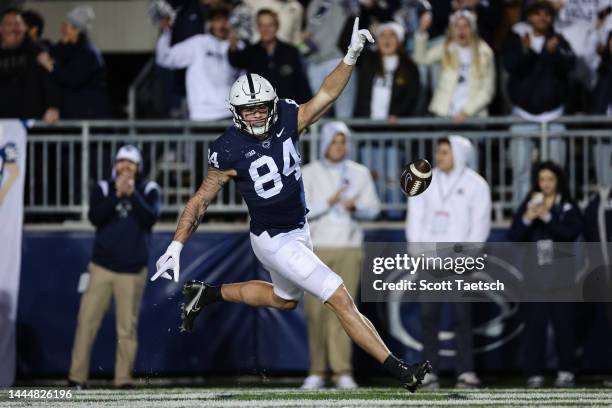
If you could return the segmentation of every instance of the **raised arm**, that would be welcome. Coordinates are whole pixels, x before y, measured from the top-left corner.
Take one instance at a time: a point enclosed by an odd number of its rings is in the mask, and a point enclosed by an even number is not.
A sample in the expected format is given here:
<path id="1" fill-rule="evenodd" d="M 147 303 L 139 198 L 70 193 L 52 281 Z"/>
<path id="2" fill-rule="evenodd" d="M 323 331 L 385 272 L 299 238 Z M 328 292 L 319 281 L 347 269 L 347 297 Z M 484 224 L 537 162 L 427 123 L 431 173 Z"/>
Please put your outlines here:
<path id="1" fill-rule="evenodd" d="M 348 82 L 358 57 L 364 47 L 366 41 L 373 43 L 374 39 L 367 29 L 363 29 L 359 30 L 359 18 L 357 17 L 354 22 L 353 30 L 350 44 L 346 55 L 343 60 L 324 80 L 319 90 L 314 97 L 304 104 L 300 105 L 298 113 L 298 133 L 302 130 L 318 120 L 331 106 L 341 93 Z"/>
<path id="2" fill-rule="evenodd" d="M 190 237 L 197 229 L 199 225 L 202 221 L 208 206 L 231 177 L 236 175 L 236 170 L 220 170 L 210 167 L 207 176 L 199 188 L 187 203 L 179 219 L 176 231 L 172 242 L 165 253 L 159 259 L 156 264 L 157 271 L 151 279 L 153 281 L 160 277 L 167 279 L 173 279 L 178 282 L 180 266 L 180 253 L 184 245 Z M 169 274 L 173 272 L 173 277 Z"/>
<path id="3" fill-rule="evenodd" d="M 171 39 L 170 31 L 167 29 L 162 31 L 157 43 L 156 50 L 156 63 L 165 68 L 173 69 L 186 68 L 193 63 L 199 48 L 201 48 L 201 37 L 195 36 L 187 39 L 172 46 L 170 45 Z"/>

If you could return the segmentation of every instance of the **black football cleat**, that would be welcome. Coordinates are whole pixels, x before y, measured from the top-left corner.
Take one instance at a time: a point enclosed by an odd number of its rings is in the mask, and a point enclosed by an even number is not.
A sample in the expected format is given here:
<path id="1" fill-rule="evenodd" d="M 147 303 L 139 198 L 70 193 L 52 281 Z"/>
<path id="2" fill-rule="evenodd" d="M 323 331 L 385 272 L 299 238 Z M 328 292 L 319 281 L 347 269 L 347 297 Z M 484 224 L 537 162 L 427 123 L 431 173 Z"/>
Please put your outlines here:
<path id="1" fill-rule="evenodd" d="M 411 392 L 414 393 L 418 387 L 422 382 L 426 374 L 432 372 L 432 367 L 429 361 L 424 362 L 411 365 L 409 364 L 405 364 L 405 369 L 402 374 L 400 380 L 405 388 Z"/>
<path id="2" fill-rule="evenodd" d="M 203 282 L 195 280 L 192 280 L 185 283 L 183 287 L 182 292 L 185 297 L 185 303 L 181 303 L 181 317 L 182 323 L 180 327 L 180 331 L 192 332 L 194 320 L 204 307 L 213 302 L 207 292 L 212 286 Z"/>

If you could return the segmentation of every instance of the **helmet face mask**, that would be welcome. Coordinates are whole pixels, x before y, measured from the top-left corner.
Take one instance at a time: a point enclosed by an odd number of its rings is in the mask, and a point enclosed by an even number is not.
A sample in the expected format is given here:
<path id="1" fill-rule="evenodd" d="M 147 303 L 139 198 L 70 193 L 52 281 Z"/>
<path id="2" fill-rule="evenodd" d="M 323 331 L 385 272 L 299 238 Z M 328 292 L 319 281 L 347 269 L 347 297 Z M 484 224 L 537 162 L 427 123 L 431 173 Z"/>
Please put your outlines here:
<path id="1" fill-rule="evenodd" d="M 238 106 L 232 106 L 232 111 L 234 114 L 234 123 L 238 122 L 237 126 L 244 131 L 259 139 L 266 138 L 269 129 L 276 119 L 276 105 L 275 100 L 271 102 L 267 102 Z"/>
<path id="2" fill-rule="evenodd" d="M 277 103 L 278 99 L 275 91 L 271 84 L 264 78 L 256 74 L 247 73 L 238 78 L 231 87 L 229 98 L 230 110 L 232 112 L 234 124 L 241 130 L 259 139 L 266 138 L 270 127 L 277 121 Z M 264 113 L 264 106 L 266 110 Z"/>

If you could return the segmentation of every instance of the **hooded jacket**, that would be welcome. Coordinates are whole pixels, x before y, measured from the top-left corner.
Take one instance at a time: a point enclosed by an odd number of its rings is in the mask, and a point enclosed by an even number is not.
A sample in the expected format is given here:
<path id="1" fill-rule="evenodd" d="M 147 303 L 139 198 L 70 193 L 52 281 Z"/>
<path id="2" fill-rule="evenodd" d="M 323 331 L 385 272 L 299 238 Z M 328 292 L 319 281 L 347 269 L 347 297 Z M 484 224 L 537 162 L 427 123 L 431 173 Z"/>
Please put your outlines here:
<path id="1" fill-rule="evenodd" d="M 443 172 L 437 168 L 433 169 L 432 180 L 428 189 L 420 195 L 408 199 L 408 212 L 406 222 L 406 237 L 409 242 L 485 242 L 489 236 L 491 224 L 491 192 L 488 184 L 478 173 L 467 167 L 474 153 L 472 145 L 466 138 L 459 136 L 449 136 L 454 164 L 452 170 L 448 173 Z"/>
<path id="2" fill-rule="evenodd" d="M 372 177 L 368 168 L 347 158 L 350 157 L 350 131 L 343 122 L 331 122 L 322 127 L 319 159 L 305 166 L 302 170 L 306 202 L 309 209 L 308 217 L 312 240 L 315 247 L 320 248 L 360 247 L 363 241 L 363 232 L 356 220 L 370 220 L 376 217 L 380 211 L 380 203 L 374 185 Z M 338 133 L 342 133 L 346 136 L 347 153 L 342 161 L 335 163 L 330 162 L 324 157 L 334 137 Z M 333 206 L 328 205 L 328 199 L 338 191 L 343 185 L 345 188 L 341 200 Z M 355 211 L 351 212 L 345 209 L 341 202 L 357 197 Z"/>

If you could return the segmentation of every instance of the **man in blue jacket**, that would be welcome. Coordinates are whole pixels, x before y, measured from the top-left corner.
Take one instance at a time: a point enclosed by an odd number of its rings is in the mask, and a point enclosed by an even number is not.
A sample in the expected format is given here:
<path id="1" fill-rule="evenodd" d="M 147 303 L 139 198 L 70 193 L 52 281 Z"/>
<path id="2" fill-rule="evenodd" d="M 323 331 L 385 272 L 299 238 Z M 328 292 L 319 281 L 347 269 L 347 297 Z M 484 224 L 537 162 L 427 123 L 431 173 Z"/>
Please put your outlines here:
<path id="1" fill-rule="evenodd" d="M 112 297 L 115 301 L 117 328 L 117 345 L 114 384 L 118 387 L 127 388 L 132 386 L 132 370 L 137 348 L 137 327 L 139 307 L 146 280 L 151 230 L 158 218 L 161 193 L 157 184 L 142 177 L 142 155 L 136 146 L 125 145 L 117 152 L 112 179 L 100 180 L 93 190 L 90 200 L 89 219 L 96 228 L 92 259 L 89 265 L 89 283 L 81 301 L 69 375 L 69 384 L 78 388 L 84 387 L 88 378 L 91 349 L 101 322 L 110 304 Z"/>
<path id="2" fill-rule="evenodd" d="M 512 113 L 530 123 L 519 123 L 511 126 L 511 133 L 523 136 L 512 138 L 510 146 L 510 154 L 512 158 L 513 176 L 513 202 L 515 209 L 528 193 L 531 175 L 534 144 L 530 137 L 540 134 L 541 123 L 549 123 L 548 158 L 560 164 L 565 163 L 566 145 L 563 139 L 557 136 L 564 130 L 563 125 L 552 123 L 563 114 L 565 103 L 569 93 L 569 75 L 575 63 L 575 55 L 566 39 L 554 30 L 556 10 L 553 4 L 547 0 L 533 0 L 526 3 L 525 20 L 514 25 L 506 40 L 502 52 L 502 62 L 509 76 L 507 90 L 512 106 Z"/>

